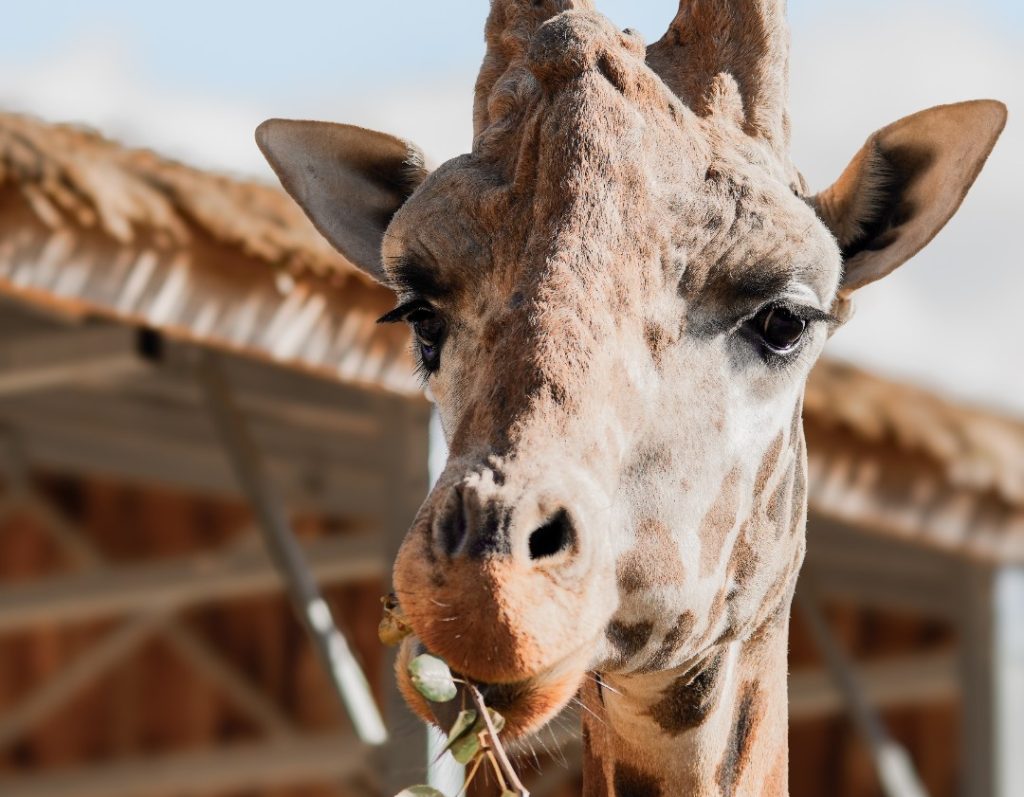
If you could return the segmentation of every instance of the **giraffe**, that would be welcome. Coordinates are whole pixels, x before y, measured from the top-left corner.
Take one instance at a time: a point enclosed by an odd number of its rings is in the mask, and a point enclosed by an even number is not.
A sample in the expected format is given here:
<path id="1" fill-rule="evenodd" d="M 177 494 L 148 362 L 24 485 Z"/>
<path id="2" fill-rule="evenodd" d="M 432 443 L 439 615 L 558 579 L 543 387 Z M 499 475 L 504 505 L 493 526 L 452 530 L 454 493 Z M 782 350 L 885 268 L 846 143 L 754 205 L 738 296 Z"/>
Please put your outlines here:
<path id="1" fill-rule="evenodd" d="M 475 87 L 473 150 L 429 171 L 416 147 L 390 135 L 334 123 L 270 120 L 257 129 L 257 142 L 281 180 L 323 235 L 353 263 L 396 292 L 398 305 L 380 321 L 409 323 L 422 379 L 438 411 L 449 448 L 447 466 L 411 525 L 394 565 L 394 589 L 415 635 L 404 641 L 396 674 L 409 703 L 428 721 L 449 723 L 445 707 L 428 704 L 410 685 L 404 662 L 426 649 L 481 687 L 517 737 L 533 733 L 577 695 L 582 704 L 586 795 L 786 795 L 788 790 L 786 651 L 790 603 L 805 549 L 806 461 L 801 418 L 803 382 L 829 335 L 850 316 L 852 292 L 888 274 L 927 244 L 958 208 L 1005 124 L 1005 106 L 989 99 L 942 106 L 914 114 L 873 133 L 833 185 L 813 194 L 789 157 L 788 37 L 783 0 L 683 0 L 665 36 L 647 48 L 636 32 L 618 30 L 586 0 L 493 0 L 485 29 L 486 53 Z"/>

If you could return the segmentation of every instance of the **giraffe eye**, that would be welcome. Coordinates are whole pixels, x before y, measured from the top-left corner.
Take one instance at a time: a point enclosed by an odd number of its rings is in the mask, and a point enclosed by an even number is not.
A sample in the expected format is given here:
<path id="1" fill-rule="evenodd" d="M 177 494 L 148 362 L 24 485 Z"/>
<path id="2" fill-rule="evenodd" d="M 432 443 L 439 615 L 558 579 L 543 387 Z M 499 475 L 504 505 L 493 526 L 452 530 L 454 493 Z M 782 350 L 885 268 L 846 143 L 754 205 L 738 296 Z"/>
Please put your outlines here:
<path id="1" fill-rule="evenodd" d="M 807 327 L 807 321 L 796 314 L 787 307 L 780 305 L 770 305 L 762 310 L 750 320 L 750 324 L 753 330 L 763 342 L 768 349 L 777 354 L 784 354 L 793 350 L 799 342 Z"/>
<path id="2" fill-rule="evenodd" d="M 437 371 L 440 365 L 440 352 L 443 341 L 445 326 L 443 319 L 433 310 L 423 308 L 413 312 L 405 319 L 411 324 L 416 340 L 416 344 L 424 370 L 429 373 L 433 373 Z"/>

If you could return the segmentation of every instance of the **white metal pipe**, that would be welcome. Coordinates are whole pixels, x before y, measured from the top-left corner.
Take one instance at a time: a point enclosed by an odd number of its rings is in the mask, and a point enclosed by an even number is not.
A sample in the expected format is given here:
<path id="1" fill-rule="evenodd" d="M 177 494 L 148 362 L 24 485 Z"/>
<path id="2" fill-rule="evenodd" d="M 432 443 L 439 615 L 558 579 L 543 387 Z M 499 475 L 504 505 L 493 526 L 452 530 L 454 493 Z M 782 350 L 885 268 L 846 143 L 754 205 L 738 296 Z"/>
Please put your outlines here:
<path id="1" fill-rule="evenodd" d="M 866 697 L 851 663 L 835 639 L 821 609 L 812 576 L 805 566 L 796 600 L 828 668 L 844 698 L 851 717 L 870 751 L 882 789 L 888 797 L 927 797 L 927 793 L 914 768 L 913 763 L 904 748 L 891 738 L 876 711 Z"/>
<path id="2" fill-rule="evenodd" d="M 361 740 L 369 744 L 379 745 L 387 741 L 387 732 L 366 678 L 347 643 L 337 628 L 295 537 L 283 502 L 264 473 L 259 453 L 250 436 L 244 420 L 234 403 L 229 386 L 221 371 L 217 355 L 205 351 L 200 364 L 199 374 L 215 424 L 221 436 L 224 447 L 244 493 L 251 504 L 268 551 L 280 572 L 296 610 L 309 631 L 316 650 L 342 703 L 345 707 Z"/>

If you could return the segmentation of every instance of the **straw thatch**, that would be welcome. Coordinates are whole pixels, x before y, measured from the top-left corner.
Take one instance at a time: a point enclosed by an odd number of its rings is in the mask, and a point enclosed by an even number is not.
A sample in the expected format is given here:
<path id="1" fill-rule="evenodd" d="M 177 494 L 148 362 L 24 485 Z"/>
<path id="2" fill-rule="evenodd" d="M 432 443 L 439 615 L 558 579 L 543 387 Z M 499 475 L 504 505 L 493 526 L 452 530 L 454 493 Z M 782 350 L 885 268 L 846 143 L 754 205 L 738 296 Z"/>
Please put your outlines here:
<path id="1" fill-rule="evenodd" d="M 0 292 L 38 303 L 63 314 L 104 316 L 161 330 L 169 335 L 244 352 L 370 387 L 414 394 L 417 387 L 408 365 L 404 332 L 376 326 L 374 320 L 393 305 L 390 295 L 370 281 L 330 247 L 283 192 L 269 185 L 206 173 L 140 150 L 130 150 L 82 128 L 47 124 L 24 116 L 0 114 Z"/>
<path id="2" fill-rule="evenodd" d="M 854 525 L 987 560 L 1024 562 L 1024 423 L 991 412 L 955 404 L 919 388 L 891 381 L 853 367 L 825 360 L 817 365 L 808 384 L 804 412 L 809 454 L 810 502 L 812 511 L 845 520 Z"/>
<path id="3" fill-rule="evenodd" d="M 197 231 L 265 265 L 301 277 L 314 274 L 338 286 L 353 277 L 368 281 L 317 233 L 298 207 L 282 192 L 266 184 L 208 173 L 160 157 L 149 151 L 125 148 L 87 129 L 66 125 L 49 125 L 24 116 L 0 115 L 0 187 L 18 191 L 42 222 L 55 231 L 71 224 L 83 229 L 98 229 L 125 247 L 144 239 L 161 249 L 188 249 Z"/>

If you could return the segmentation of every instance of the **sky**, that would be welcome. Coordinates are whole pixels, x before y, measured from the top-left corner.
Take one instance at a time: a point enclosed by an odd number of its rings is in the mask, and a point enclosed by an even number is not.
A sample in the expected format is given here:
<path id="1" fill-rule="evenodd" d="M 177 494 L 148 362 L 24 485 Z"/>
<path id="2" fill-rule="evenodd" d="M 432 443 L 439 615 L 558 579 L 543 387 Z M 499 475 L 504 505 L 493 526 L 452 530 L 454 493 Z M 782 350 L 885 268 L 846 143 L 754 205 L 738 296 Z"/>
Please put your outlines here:
<path id="1" fill-rule="evenodd" d="M 287 3 L 178 0 L 175 4 L 114 0 L 38 0 L 7 8 L 0 36 L 0 109 L 28 112 L 49 120 L 83 122 L 132 145 L 141 145 L 201 167 L 271 179 L 253 142 L 252 130 L 269 116 L 330 119 L 381 129 L 416 141 L 435 165 L 469 148 L 472 86 L 483 50 L 484 0 L 376 0 L 372 2 L 293 0 Z M 999 98 L 1011 108 L 1008 128 L 960 211 L 928 248 L 891 276 L 857 293 L 857 315 L 829 341 L 826 353 L 967 401 L 1024 416 L 1024 335 L 1021 331 L 1024 261 L 1016 240 L 1024 177 L 1024 73 L 1024 3 L 1019 0 L 790 0 L 793 155 L 813 188 L 823 188 L 834 179 L 872 131 L 900 117 L 934 104 L 981 97 Z M 649 42 L 659 38 L 675 11 L 671 0 L 598 0 L 598 7 L 620 26 L 636 28 Z"/>

